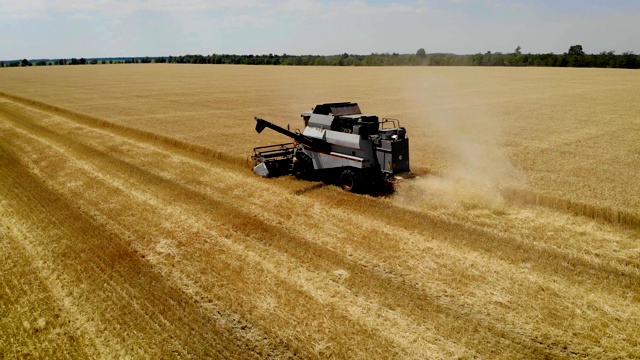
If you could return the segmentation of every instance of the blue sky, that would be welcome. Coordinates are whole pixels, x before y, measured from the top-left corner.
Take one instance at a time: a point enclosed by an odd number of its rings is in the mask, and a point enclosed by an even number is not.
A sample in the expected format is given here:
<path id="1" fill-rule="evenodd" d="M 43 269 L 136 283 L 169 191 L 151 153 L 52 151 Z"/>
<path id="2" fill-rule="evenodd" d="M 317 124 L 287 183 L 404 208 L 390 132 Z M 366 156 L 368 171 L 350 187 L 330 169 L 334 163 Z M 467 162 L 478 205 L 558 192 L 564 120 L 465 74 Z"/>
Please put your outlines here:
<path id="1" fill-rule="evenodd" d="M 141 56 L 225 53 L 248 54 L 339 54 L 344 52 L 362 54 L 388 52 L 413 53 L 421 47 L 428 52 L 448 52 L 462 54 L 482 52 L 510 52 L 520 45 L 523 52 L 566 52 L 570 45 L 581 44 L 587 53 L 608 51 L 640 53 L 640 1 L 622 0 L 616 1 L 576 0 L 538 1 L 516 0 L 368 0 L 339 1 L 321 0 L 218 0 L 103 0 L 78 2 L 70 0 L 0 0 L 0 59 Z"/>

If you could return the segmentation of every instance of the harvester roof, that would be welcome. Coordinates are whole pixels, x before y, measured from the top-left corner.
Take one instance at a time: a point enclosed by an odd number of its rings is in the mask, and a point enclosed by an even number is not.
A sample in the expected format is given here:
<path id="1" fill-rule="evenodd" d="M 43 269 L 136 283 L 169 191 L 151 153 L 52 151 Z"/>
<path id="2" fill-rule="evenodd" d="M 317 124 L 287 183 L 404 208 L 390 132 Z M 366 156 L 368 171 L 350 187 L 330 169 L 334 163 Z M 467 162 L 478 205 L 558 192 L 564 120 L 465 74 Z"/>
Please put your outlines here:
<path id="1" fill-rule="evenodd" d="M 357 103 L 345 102 L 340 103 L 327 103 L 318 105 L 313 109 L 313 113 L 316 114 L 329 115 L 338 116 L 355 115 L 362 114 Z"/>

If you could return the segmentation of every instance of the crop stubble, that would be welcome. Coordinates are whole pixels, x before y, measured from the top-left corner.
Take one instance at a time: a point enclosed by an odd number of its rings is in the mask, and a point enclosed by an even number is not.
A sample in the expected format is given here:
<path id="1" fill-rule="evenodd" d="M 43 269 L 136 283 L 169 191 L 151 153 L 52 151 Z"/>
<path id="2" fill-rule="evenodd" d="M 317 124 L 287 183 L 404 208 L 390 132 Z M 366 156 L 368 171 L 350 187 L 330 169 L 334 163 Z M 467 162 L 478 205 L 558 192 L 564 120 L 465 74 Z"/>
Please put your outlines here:
<path id="1" fill-rule="evenodd" d="M 109 357 L 113 354 L 156 357 L 176 353 L 183 356 L 282 357 L 320 357 L 365 358 L 386 356 L 407 358 L 587 356 L 604 358 L 638 356 L 639 255 L 637 230 L 510 202 L 482 203 L 460 197 L 452 205 L 420 194 L 424 187 L 400 189 L 413 192 L 412 200 L 348 195 L 336 189 L 288 179 L 263 180 L 237 164 L 249 144 L 270 141 L 252 136 L 251 121 L 241 121 L 230 115 L 237 109 L 250 119 L 251 112 L 276 115 L 298 105 L 295 94 L 277 103 L 285 88 L 280 67 L 272 71 L 269 86 L 259 81 L 250 89 L 251 76 L 238 79 L 248 90 L 246 95 L 228 88 L 224 98 L 195 91 L 191 81 L 181 80 L 187 89 L 165 83 L 165 94 L 144 96 L 133 89 L 159 87 L 153 67 L 124 67 L 141 78 L 106 93 L 103 108 L 96 95 L 75 93 L 72 101 L 15 92 L 71 111 L 4 96 L 0 102 L 1 180 L 3 254 L 15 254 L 2 277 L 2 355 L 34 354 Z M 402 102 L 402 93 L 386 97 L 363 84 L 353 88 L 373 100 Z M 143 131 L 108 125 L 103 119 L 181 139 L 175 143 Z M 220 102 L 216 115 L 203 113 L 207 95 Z M 419 149 L 426 148 L 418 136 L 427 132 L 418 125 L 411 142 Z M 165 114 L 154 109 L 155 96 L 166 98 Z M 236 76 L 256 68 L 222 67 Z M 31 273 L 27 283 L 17 284 L 13 279 L 21 273 Z M 170 121 L 171 115 L 191 113 L 196 117 Z M 429 155 L 413 154 L 412 162 L 429 161 Z M 209 115 L 214 123 L 192 133 Z M 184 72 L 182 68 L 160 67 L 161 71 Z M 204 67 L 184 67 L 190 71 L 211 71 Z M 358 77 L 339 68 L 337 75 Z M 114 66 L 97 72 L 123 71 Z M 324 96 L 319 84 L 312 95 Z M 189 148 L 189 141 L 205 147 Z M 433 160 L 431 171 L 441 171 Z M 221 133 L 207 138 L 216 129 Z"/>

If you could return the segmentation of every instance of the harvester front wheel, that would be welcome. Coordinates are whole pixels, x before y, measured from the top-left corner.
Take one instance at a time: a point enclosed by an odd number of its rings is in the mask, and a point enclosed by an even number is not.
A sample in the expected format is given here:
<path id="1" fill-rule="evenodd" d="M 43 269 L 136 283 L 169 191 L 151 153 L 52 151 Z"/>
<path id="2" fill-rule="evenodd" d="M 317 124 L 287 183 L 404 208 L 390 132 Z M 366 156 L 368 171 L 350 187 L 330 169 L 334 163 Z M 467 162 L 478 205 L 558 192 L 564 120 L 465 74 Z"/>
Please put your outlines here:
<path id="1" fill-rule="evenodd" d="M 340 184 L 343 189 L 350 192 L 360 192 L 363 186 L 362 181 L 362 177 L 360 171 L 355 170 L 351 169 L 346 169 L 342 171 L 340 178 Z"/>
<path id="2" fill-rule="evenodd" d="M 301 179 L 309 180 L 311 178 L 314 171 L 313 162 L 311 158 L 307 155 L 303 153 L 296 154 L 296 160 L 297 160 L 294 164 L 294 169 L 293 173 L 296 178 Z"/>

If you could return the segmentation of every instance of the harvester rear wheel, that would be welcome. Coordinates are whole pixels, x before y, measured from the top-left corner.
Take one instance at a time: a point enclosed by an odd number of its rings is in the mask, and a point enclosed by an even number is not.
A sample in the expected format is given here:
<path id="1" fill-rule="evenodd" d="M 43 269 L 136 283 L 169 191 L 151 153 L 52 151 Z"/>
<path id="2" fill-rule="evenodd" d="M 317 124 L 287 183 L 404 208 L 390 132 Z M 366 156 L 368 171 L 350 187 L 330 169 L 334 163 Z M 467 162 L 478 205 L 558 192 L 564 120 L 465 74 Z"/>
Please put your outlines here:
<path id="1" fill-rule="evenodd" d="M 363 185 L 362 181 L 362 177 L 360 171 L 352 169 L 346 169 L 341 172 L 340 178 L 340 184 L 342 188 L 346 191 L 353 192 L 361 192 Z"/>

